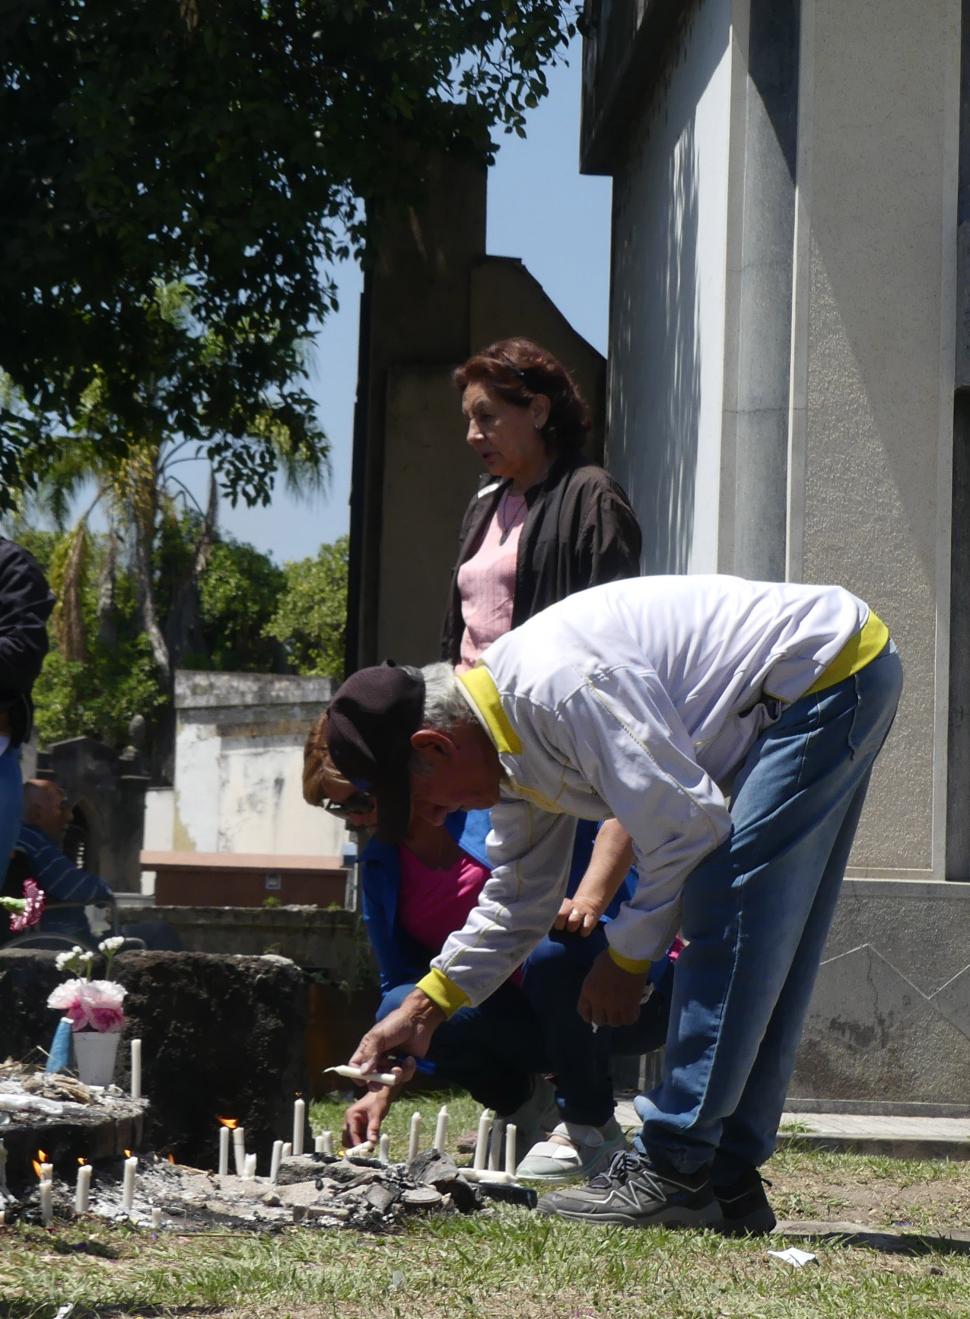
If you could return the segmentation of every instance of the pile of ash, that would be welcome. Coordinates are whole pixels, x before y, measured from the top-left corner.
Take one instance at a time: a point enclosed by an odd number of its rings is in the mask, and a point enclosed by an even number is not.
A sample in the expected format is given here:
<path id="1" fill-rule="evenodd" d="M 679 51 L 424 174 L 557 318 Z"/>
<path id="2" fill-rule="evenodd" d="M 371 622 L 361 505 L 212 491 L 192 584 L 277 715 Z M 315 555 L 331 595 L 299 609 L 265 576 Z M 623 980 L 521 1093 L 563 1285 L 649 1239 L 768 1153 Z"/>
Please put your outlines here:
<path id="1" fill-rule="evenodd" d="M 344 1227 L 384 1232 L 409 1215 L 436 1213 L 474 1213 L 495 1199 L 534 1208 L 535 1192 L 515 1184 L 468 1181 L 449 1156 L 429 1149 L 408 1164 L 391 1164 L 368 1158 L 306 1155 L 284 1159 L 276 1183 L 262 1177 L 245 1178 L 193 1169 L 150 1154 L 139 1156 L 131 1209 L 123 1206 L 122 1159 L 95 1167 L 87 1212 L 114 1221 L 130 1221 L 140 1226 L 189 1234 L 222 1230 L 274 1231 L 293 1223 L 318 1228 Z M 43 1221 L 37 1182 L 18 1200 L 7 1197 L 6 1222 L 20 1218 L 33 1223 Z M 54 1178 L 52 1222 L 76 1217 L 75 1187 Z"/>

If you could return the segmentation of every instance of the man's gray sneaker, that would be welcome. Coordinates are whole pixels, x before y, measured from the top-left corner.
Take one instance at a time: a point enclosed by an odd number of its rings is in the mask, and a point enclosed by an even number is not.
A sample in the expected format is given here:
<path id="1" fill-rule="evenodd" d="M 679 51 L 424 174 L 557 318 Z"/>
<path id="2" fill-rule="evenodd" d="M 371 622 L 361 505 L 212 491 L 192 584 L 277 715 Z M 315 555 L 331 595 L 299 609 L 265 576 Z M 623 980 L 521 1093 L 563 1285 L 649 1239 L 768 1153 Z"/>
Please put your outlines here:
<path id="1" fill-rule="evenodd" d="M 589 1222 L 613 1223 L 636 1227 L 660 1225 L 687 1227 L 718 1227 L 722 1220 L 721 1210 L 711 1188 L 708 1170 L 686 1175 L 673 1170 L 662 1171 L 643 1155 L 621 1152 L 615 1156 L 608 1170 L 593 1179 L 587 1186 L 564 1189 L 544 1195 L 538 1202 L 538 1212 Z"/>

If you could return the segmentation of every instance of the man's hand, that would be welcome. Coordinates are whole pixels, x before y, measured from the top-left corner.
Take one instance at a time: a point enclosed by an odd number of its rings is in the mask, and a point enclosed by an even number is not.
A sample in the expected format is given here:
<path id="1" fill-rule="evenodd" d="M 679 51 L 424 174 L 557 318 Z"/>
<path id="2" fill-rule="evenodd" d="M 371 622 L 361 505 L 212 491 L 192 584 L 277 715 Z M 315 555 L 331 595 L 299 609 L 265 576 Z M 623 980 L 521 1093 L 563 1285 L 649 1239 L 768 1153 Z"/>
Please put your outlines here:
<path id="1" fill-rule="evenodd" d="M 601 913 L 599 904 L 591 898 L 582 897 L 578 894 L 571 898 L 567 897 L 563 900 L 553 926 L 557 930 L 563 930 L 587 938 L 598 925 Z"/>
<path id="2" fill-rule="evenodd" d="M 623 970 L 612 961 L 608 950 L 604 950 L 594 962 L 583 983 L 578 1002 L 578 1010 L 581 1017 L 590 1024 L 606 1026 L 620 1026 L 634 1024 L 638 1019 L 648 972 L 631 973 Z"/>
<path id="3" fill-rule="evenodd" d="M 345 1148 L 352 1148 L 368 1140 L 376 1146 L 379 1139 L 382 1123 L 392 1104 L 394 1092 L 392 1087 L 384 1086 L 378 1089 L 370 1090 L 346 1109 L 342 1137 Z"/>
<path id="4" fill-rule="evenodd" d="M 399 1085 L 409 1081 L 415 1072 L 414 1057 L 422 1057 L 427 1053 L 434 1030 L 445 1018 L 443 1011 L 419 989 L 414 989 L 404 1000 L 401 1005 L 371 1029 L 363 1038 L 349 1061 L 365 1071 L 385 1072 L 391 1069 L 399 1073 Z M 402 1062 L 389 1056 L 393 1050 L 411 1055 Z"/>

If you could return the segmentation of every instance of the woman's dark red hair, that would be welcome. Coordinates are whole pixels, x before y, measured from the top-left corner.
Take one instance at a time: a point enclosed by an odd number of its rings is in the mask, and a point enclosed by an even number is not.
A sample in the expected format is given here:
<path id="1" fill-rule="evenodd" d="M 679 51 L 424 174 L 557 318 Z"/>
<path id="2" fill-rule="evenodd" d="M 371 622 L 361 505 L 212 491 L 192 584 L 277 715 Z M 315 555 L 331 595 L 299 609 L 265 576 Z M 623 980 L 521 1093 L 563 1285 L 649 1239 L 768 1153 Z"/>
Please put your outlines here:
<path id="1" fill-rule="evenodd" d="M 550 400 L 550 413 L 542 433 L 547 444 L 558 451 L 574 451 L 581 448 L 591 425 L 589 409 L 570 373 L 555 356 L 528 339 L 517 337 L 499 341 L 480 350 L 454 371 L 453 380 L 461 393 L 471 383 L 483 383 L 508 402 L 525 408 L 536 395 L 544 395 Z"/>

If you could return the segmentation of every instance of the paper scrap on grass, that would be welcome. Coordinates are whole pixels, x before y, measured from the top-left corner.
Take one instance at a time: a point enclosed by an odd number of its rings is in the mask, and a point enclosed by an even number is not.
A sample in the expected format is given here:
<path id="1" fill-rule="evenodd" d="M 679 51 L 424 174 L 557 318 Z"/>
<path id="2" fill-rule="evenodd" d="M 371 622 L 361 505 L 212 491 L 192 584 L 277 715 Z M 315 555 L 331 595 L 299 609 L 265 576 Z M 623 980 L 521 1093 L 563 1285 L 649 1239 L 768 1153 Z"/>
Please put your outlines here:
<path id="1" fill-rule="evenodd" d="M 768 1255 L 775 1257 L 797 1268 L 801 1268 L 810 1263 L 817 1262 L 817 1256 L 793 1246 L 781 1251 L 767 1251 Z"/>

